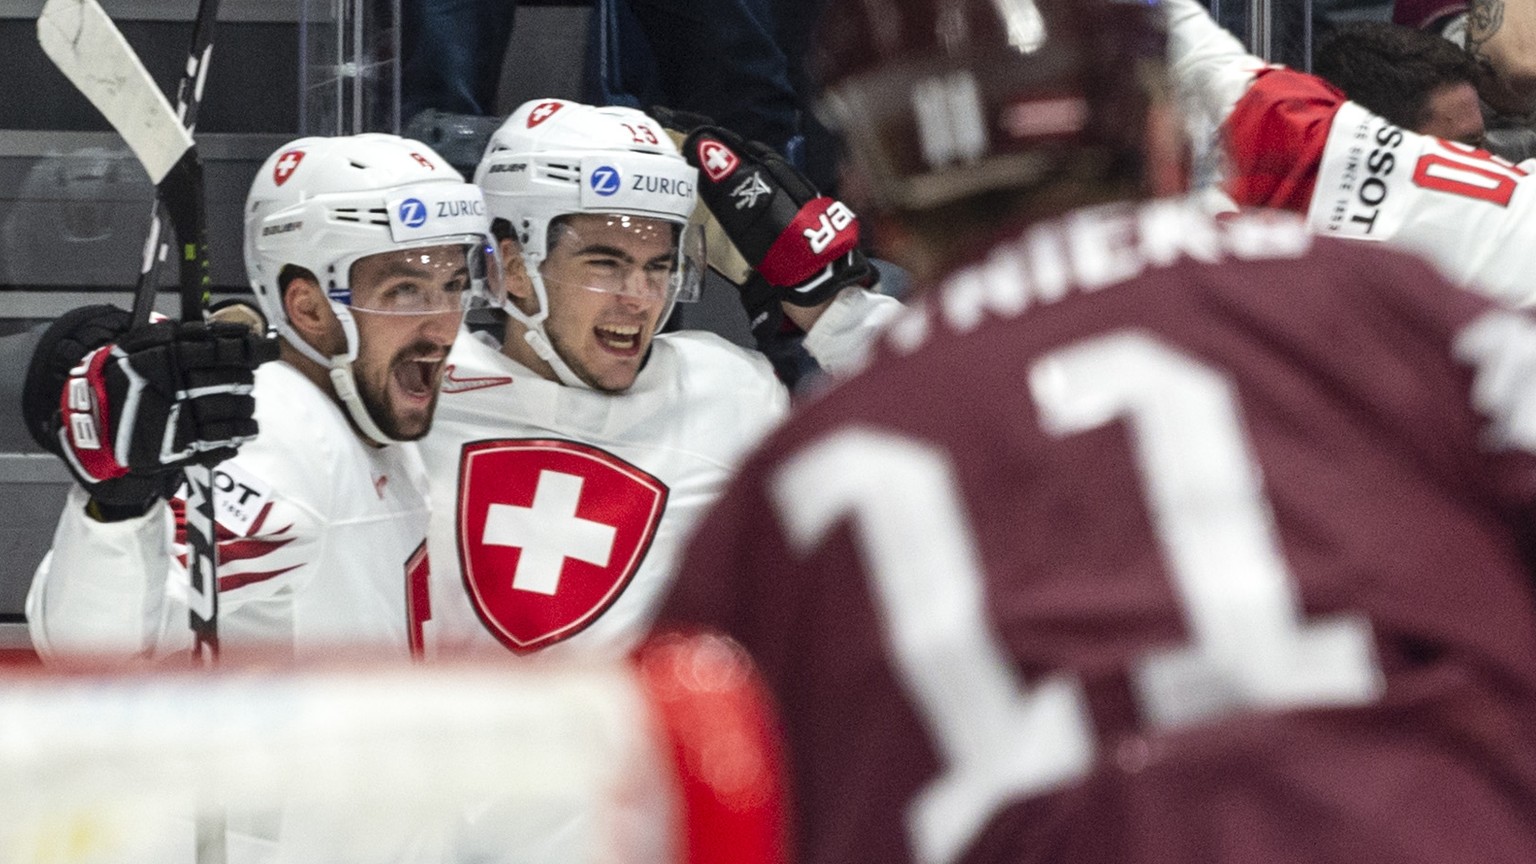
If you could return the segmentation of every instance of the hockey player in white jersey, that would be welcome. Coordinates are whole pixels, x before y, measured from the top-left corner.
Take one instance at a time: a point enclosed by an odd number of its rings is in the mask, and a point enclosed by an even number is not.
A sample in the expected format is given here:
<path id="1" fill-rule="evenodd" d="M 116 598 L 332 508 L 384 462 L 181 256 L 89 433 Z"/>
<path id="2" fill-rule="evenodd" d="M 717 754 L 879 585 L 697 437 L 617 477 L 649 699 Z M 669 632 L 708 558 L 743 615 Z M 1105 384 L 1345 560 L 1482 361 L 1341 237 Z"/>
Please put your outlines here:
<path id="1" fill-rule="evenodd" d="M 1521 306 L 1536 303 L 1528 251 L 1536 216 L 1536 162 L 1514 164 L 1473 147 L 1398 128 L 1346 98 L 1343 93 L 1315 76 L 1267 64 L 1251 55 L 1194 0 L 1163 0 L 1169 23 L 1171 67 L 1188 111 L 1220 127 L 1226 158 L 1226 191 L 1239 205 L 1274 207 L 1304 213 L 1312 230 L 1330 236 L 1387 242 L 1428 257 L 1454 282 Z"/>
<path id="2" fill-rule="evenodd" d="M 752 203 L 788 209 L 776 223 L 795 248 L 762 243 L 746 256 L 763 271 L 763 252 L 780 264 L 777 285 L 786 297 L 801 289 L 784 311 L 807 331 L 806 348 L 834 372 L 897 305 L 854 284 L 856 226 L 832 198 L 789 202 L 782 186 L 754 171 L 759 164 L 716 134 L 689 138 L 705 177 L 695 172 L 655 120 L 638 111 L 543 99 L 521 105 L 495 134 L 475 175 L 493 219 L 507 281 L 504 329 L 458 340 L 449 358 L 438 423 L 422 447 L 432 484 L 431 579 L 411 592 L 415 641 L 426 653 L 473 650 L 624 649 L 642 634 L 670 579 L 679 545 L 745 453 L 787 410 L 787 393 L 763 357 L 703 331 L 657 334 L 675 303 L 696 296 L 702 269 L 697 225 L 690 225 L 700 182 L 722 182 L 747 190 Z"/>
<path id="3" fill-rule="evenodd" d="M 338 644 L 364 644 L 405 657 L 409 648 L 405 583 L 426 578 L 426 478 L 414 443 L 430 429 L 446 359 L 471 298 L 499 289 L 482 195 L 427 146 L 393 136 L 371 135 L 295 140 L 267 158 L 254 182 L 245 207 L 245 263 L 261 309 L 281 339 L 281 359 L 256 370 L 253 395 L 260 432 L 217 443 L 241 447 L 215 470 L 220 638 L 225 659 L 250 647 L 314 656 Z M 46 658 L 73 652 L 161 656 L 187 647 L 184 557 L 177 500 L 165 501 L 179 467 L 146 458 L 111 460 L 80 437 L 68 400 L 60 412 L 58 359 L 34 365 L 43 399 L 29 402 L 29 419 L 73 464 L 80 485 L 71 491 L 49 557 L 40 565 L 28 598 L 28 620 L 35 645 Z M 170 392 L 186 387 L 188 354 L 175 343 L 154 357 L 136 347 L 144 337 L 105 328 L 105 345 L 70 374 L 103 394 L 90 411 L 132 434 L 159 440 L 144 407 L 114 394 L 112 376 L 138 376 Z M 154 489 L 124 502 L 115 487 L 147 478 Z M 93 337 L 64 332 L 50 341 L 70 345 Z"/>

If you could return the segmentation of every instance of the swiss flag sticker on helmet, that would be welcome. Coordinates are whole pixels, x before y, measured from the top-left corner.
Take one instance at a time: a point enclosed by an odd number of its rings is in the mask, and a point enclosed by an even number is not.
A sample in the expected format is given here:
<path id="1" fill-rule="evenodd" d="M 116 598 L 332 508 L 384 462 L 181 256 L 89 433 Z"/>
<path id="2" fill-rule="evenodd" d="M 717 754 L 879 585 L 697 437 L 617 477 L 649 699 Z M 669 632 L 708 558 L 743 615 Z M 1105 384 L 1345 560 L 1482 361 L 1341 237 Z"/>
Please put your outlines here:
<path id="1" fill-rule="evenodd" d="M 564 103 L 556 101 L 546 101 L 536 106 L 530 113 L 527 120 L 527 128 L 534 128 L 552 116 L 559 110 L 564 107 Z"/>
<path id="2" fill-rule="evenodd" d="M 274 166 L 273 179 L 276 186 L 281 186 L 291 177 L 298 167 L 305 154 L 303 150 L 289 150 L 280 155 Z"/>
<path id="3" fill-rule="evenodd" d="M 698 161 L 711 181 L 718 182 L 731 175 L 740 164 L 739 158 L 730 148 L 720 141 L 709 138 L 701 138 L 697 145 Z"/>
<path id="4" fill-rule="evenodd" d="M 603 450 L 569 441 L 541 439 L 504 439 L 470 443 L 461 452 L 457 530 L 462 576 L 472 604 L 485 626 L 504 644 L 517 653 L 533 651 L 572 636 L 591 625 L 625 590 L 645 557 L 666 504 L 669 489 L 657 478 Z"/>

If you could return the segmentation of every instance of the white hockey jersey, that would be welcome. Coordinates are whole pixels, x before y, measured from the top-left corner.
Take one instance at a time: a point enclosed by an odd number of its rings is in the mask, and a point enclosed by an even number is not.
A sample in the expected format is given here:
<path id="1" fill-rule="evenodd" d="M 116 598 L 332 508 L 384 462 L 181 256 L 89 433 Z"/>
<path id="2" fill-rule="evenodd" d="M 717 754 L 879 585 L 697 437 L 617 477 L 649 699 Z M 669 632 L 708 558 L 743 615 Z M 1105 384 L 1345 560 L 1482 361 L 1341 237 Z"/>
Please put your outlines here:
<path id="1" fill-rule="evenodd" d="M 275 361 L 256 371 L 254 395 L 260 435 L 215 470 L 221 648 L 227 656 L 253 646 L 316 656 L 332 646 L 360 644 L 407 656 L 407 595 L 426 583 L 427 482 L 415 445 L 366 446 L 353 430 L 340 407 L 290 365 Z M 71 490 L 49 554 L 38 568 L 26 603 L 33 643 L 45 657 L 78 650 L 117 656 L 161 656 L 190 646 L 180 501 L 158 506 L 142 518 L 107 525 L 84 515 L 85 492 Z"/>
<path id="2" fill-rule="evenodd" d="M 1453 282 L 1517 305 L 1531 305 L 1536 299 L 1527 251 L 1536 214 L 1536 164 L 1516 165 L 1478 149 L 1399 128 L 1339 94 L 1320 80 L 1288 69 L 1264 72 L 1236 108 L 1228 126 L 1234 173 L 1230 186 L 1238 203 L 1280 206 L 1306 213 L 1310 228 L 1323 235 L 1382 241 L 1427 257 Z M 1284 173 L 1269 169 L 1278 159 L 1291 161 Z"/>
<path id="3" fill-rule="evenodd" d="M 1315 76 L 1279 67 L 1268 67 L 1248 53 L 1192 0 L 1167 0 L 1173 70 L 1186 106 L 1222 127 L 1227 158 L 1227 190 L 1238 205 L 1274 207 L 1306 214 L 1310 227 L 1319 234 L 1384 242 L 1427 257 L 1454 283 L 1518 305 L 1536 304 L 1536 285 L 1525 250 L 1536 218 L 1536 163 L 1514 164 L 1471 147 L 1401 129 L 1347 99 L 1343 93 Z"/>
<path id="4" fill-rule="evenodd" d="M 520 654 L 563 644 L 574 637 L 585 648 L 625 650 L 642 634 L 671 578 L 680 546 L 705 509 L 716 499 L 744 454 L 787 411 L 787 395 L 765 359 L 707 332 L 660 334 L 632 388 L 617 395 L 547 381 L 477 338 L 462 336 L 452 349 L 432 433 L 421 443 L 435 505 L 429 544 L 433 563 L 430 594 L 413 596 L 413 625 L 428 654 L 506 648 Z"/>

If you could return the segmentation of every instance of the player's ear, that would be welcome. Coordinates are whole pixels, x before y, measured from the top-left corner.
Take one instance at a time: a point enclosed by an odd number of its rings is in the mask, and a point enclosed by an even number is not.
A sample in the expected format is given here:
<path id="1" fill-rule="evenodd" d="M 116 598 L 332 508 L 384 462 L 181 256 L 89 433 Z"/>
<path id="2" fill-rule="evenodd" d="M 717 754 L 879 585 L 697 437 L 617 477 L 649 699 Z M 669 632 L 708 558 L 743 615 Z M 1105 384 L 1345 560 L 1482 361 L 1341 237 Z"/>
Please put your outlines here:
<path id="1" fill-rule="evenodd" d="M 283 284 L 282 300 L 287 317 L 292 327 L 307 343 L 328 357 L 345 350 L 344 337 L 340 323 L 331 307 L 329 302 L 314 276 L 306 271 L 300 271 L 288 277 Z"/>
<path id="2" fill-rule="evenodd" d="M 532 283 L 525 266 L 521 247 L 515 237 L 503 237 L 498 240 L 498 253 L 501 260 L 507 294 L 518 301 L 531 301 L 534 295 Z"/>

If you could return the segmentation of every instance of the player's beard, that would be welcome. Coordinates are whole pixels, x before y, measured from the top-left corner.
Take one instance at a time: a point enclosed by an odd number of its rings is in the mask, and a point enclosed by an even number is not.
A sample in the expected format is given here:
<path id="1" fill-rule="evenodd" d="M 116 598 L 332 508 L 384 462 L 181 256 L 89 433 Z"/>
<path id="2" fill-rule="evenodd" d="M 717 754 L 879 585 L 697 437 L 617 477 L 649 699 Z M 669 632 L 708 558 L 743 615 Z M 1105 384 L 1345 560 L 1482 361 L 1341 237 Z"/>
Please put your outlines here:
<path id="1" fill-rule="evenodd" d="M 439 387 L 446 362 L 446 356 L 434 362 L 430 371 L 425 370 L 426 364 L 418 362 L 422 357 L 442 356 L 445 352 L 442 346 L 423 340 L 401 349 L 380 369 L 365 376 L 357 382 L 361 401 L 373 421 L 386 436 L 395 441 L 414 441 L 424 437 L 430 430 L 439 394 Z M 400 375 L 415 388 L 430 388 L 430 397 L 424 407 L 411 411 L 396 405 L 390 386 L 392 382 L 398 383 Z"/>

